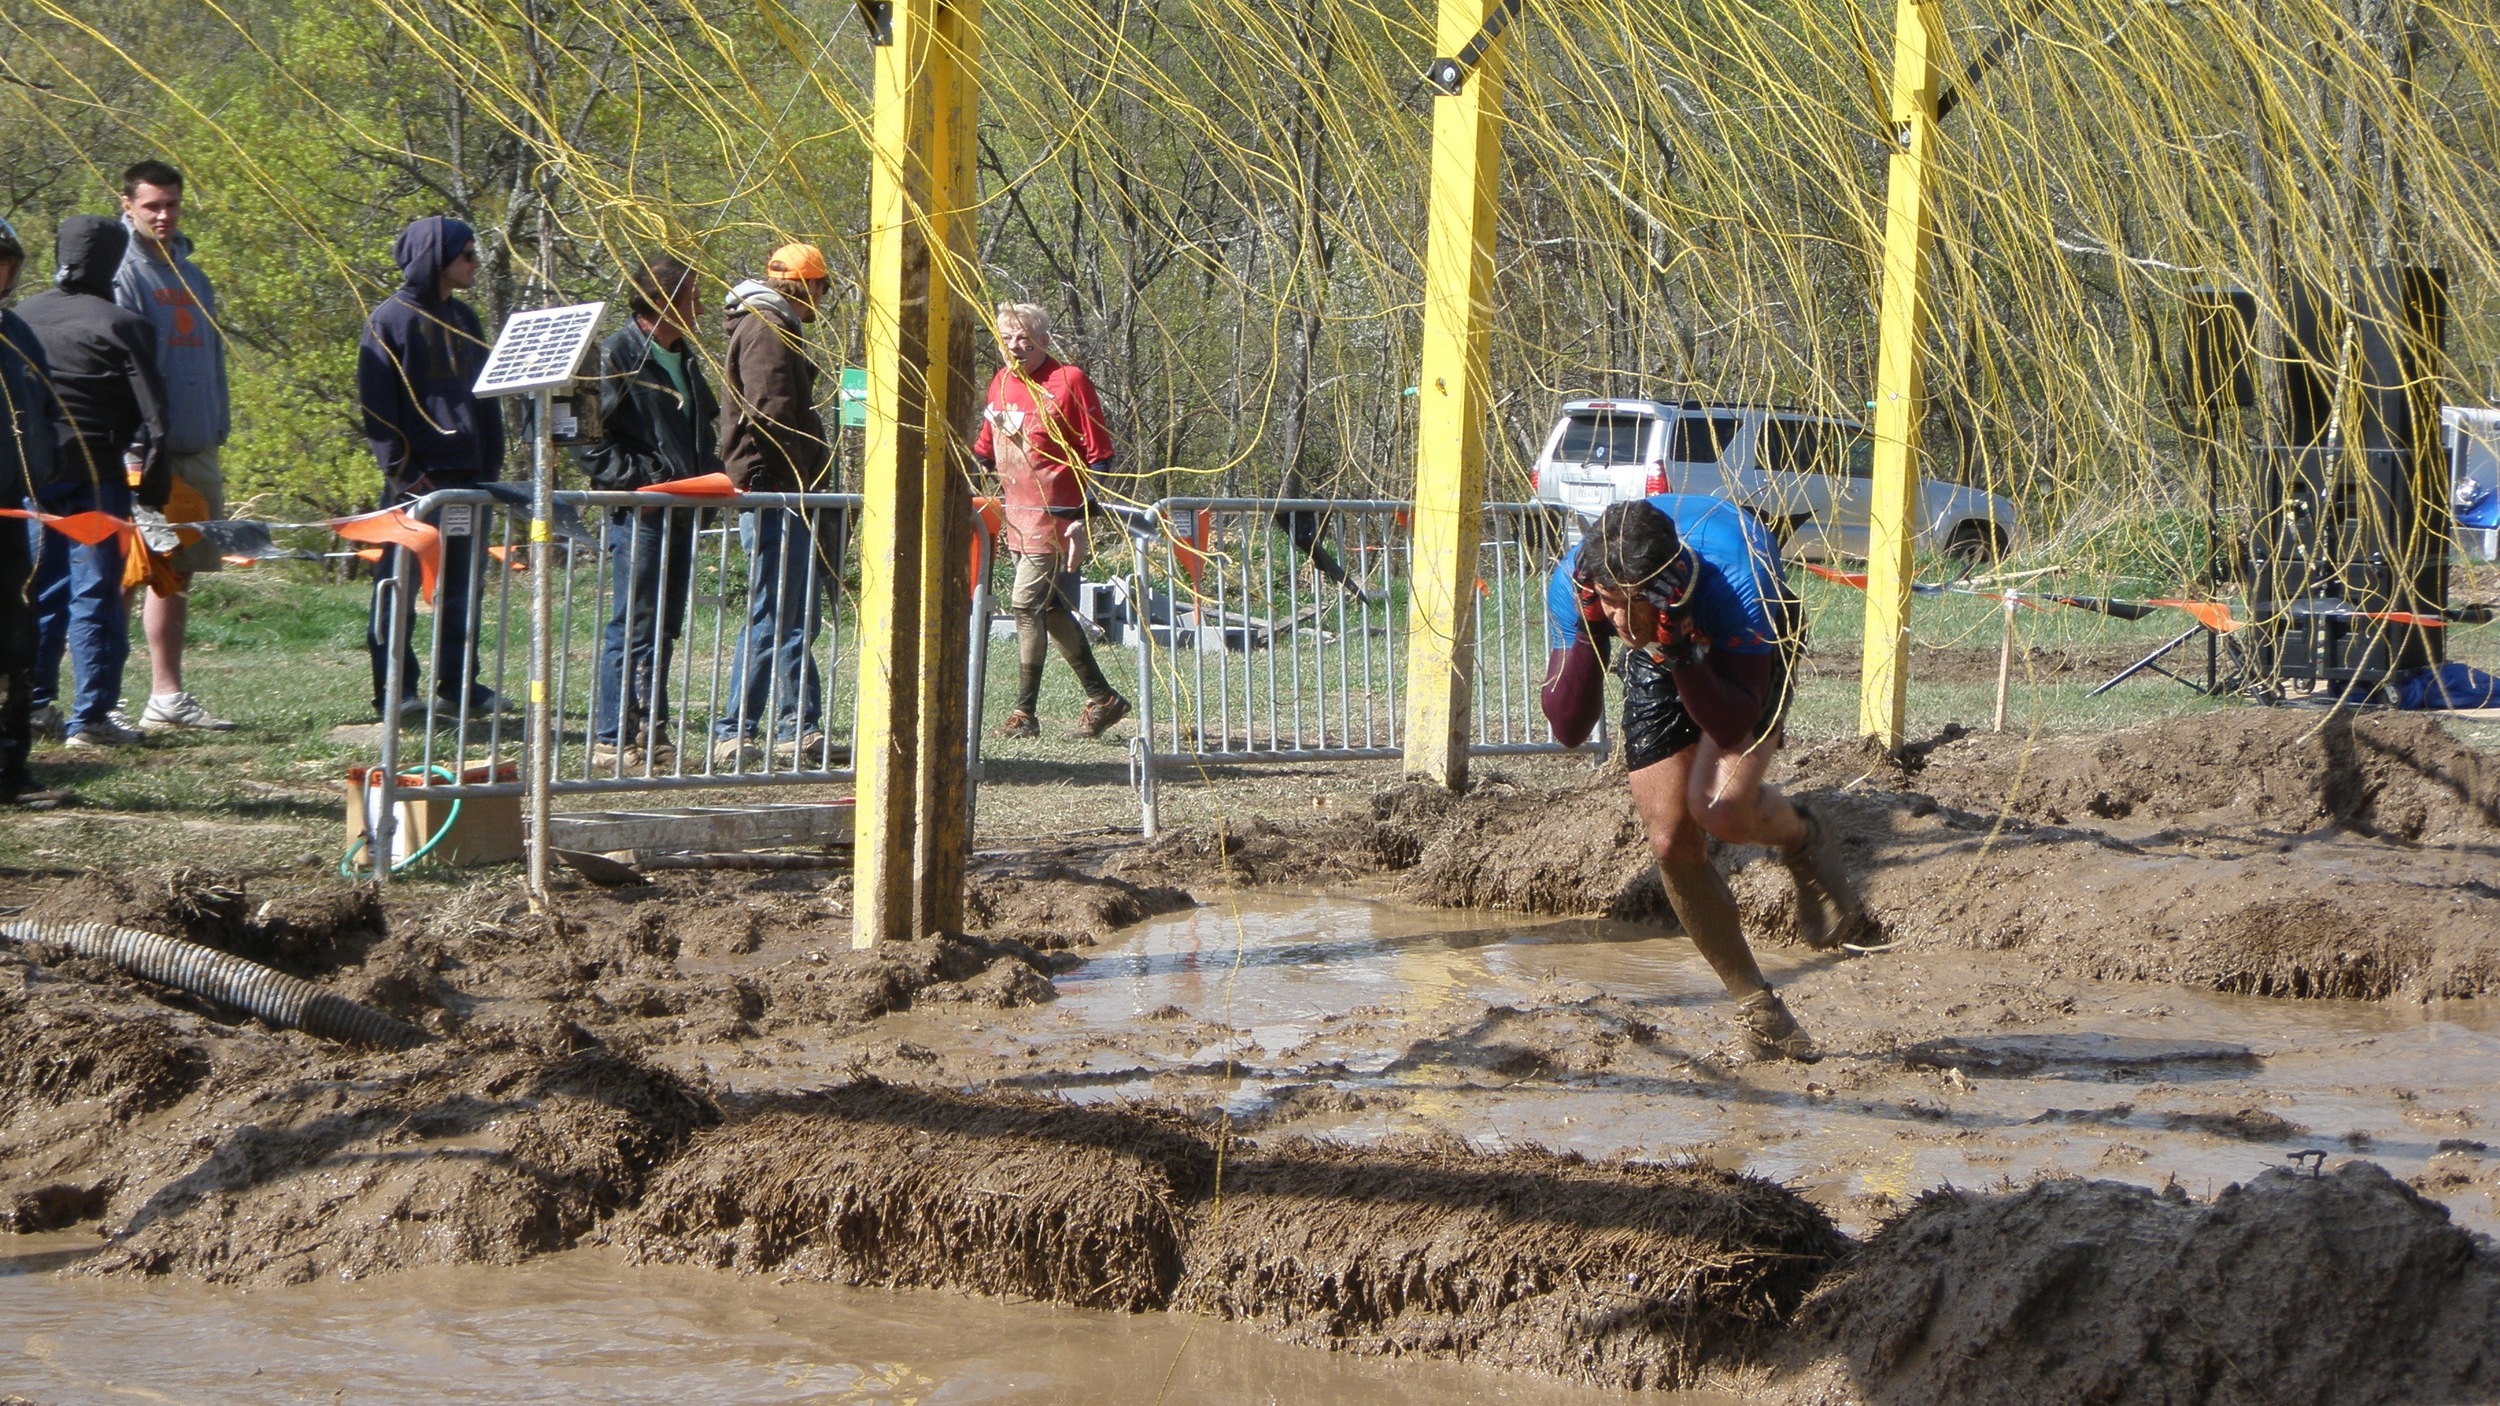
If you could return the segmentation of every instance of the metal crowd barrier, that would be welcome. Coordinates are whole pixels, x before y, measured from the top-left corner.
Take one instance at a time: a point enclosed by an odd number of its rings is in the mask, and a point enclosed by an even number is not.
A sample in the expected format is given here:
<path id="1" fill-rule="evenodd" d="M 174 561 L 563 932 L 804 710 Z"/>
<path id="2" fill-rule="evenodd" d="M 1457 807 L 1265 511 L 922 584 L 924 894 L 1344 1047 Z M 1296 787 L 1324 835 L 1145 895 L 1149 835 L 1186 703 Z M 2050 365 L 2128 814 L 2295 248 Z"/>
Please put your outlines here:
<path id="1" fill-rule="evenodd" d="M 554 795 L 831 784 L 852 780 L 851 739 L 856 690 L 855 606 L 841 571 L 861 505 L 857 494 L 758 494 L 706 499 L 605 491 L 557 494 L 551 702 L 556 720 Z M 527 495 L 474 489 L 438 491 L 405 506 L 441 533 L 442 557 L 430 627 L 417 629 L 418 564 L 410 552 L 393 549 L 376 593 L 373 625 L 388 647 L 385 695 L 419 700 L 406 716 L 385 708 L 381 727 L 377 809 L 387 817 L 399 777 L 424 777 L 425 797 L 444 801 L 522 794 L 529 599 L 516 581 L 528 565 Z M 740 638 L 760 622 L 774 649 L 741 677 Z M 466 617 L 456 651 L 441 644 L 452 621 Z"/>
<path id="2" fill-rule="evenodd" d="M 713 499 L 579 491 L 556 495 L 552 692 L 556 796 L 848 783 L 856 697 L 856 602 L 841 578 L 862 501 L 856 494 L 756 494 Z M 1158 828 L 1157 775 L 1179 767 L 1400 758 L 1411 544 L 1403 501 L 1174 499 L 1130 516 L 1130 573 L 1102 588 L 1121 607 L 1107 612 L 1136 656 L 1138 725 L 1131 761 L 1146 828 Z M 443 556 L 431 626 L 420 630 L 414 557 L 395 551 L 376 595 L 376 624 L 389 646 L 386 692 L 419 699 L 418 711 L 383 716 L 374 802 L 385 817 L 403 777 L 424 777 L 424 796 L 436 800 L 522 795 L 529 594 L 515 585 L 527 562 L 527 495 L 500 488 L 438 491 L 406 507 L 442 532 Z M 1563 543 L 1563 523 L 1543 504 L 1488 505 L 1477 582 L 1473 754 L 1563 753 L 1537 706 L 1546 656 L 1544 580 Z M 989 621 L 989 536 L 977 531 L 969 720 L 976 780 Z M 649 654 L 666 684 L 631 691 L 664 704 L 641 713 L 625 704 L 617 647 L 656 637 L 669 642 Z M 785 651 L 783 667 L 748 670 L 757 685 L 741 687 L 738 640 L 761 615 Z M 465 611 L 456 658 L 434 645 Z M 618 596 L 618 577 L 647 584 Z M 1580 750 L 1604 753 L 1603 730 Z"/>
<path id="3" fill-rule="evenodd" d="M 1126 588 L 1131 645 L 1137 650 L 1139 732 L 1131 753 L 1146 833 L 1158 830 L 1158 772 L 1177 767 L 1400 758 L 1411 545 L 1405 502 L 1386 500 L 1274 500 L 1178 498 L 1163 501 L 1131 523 L 1132 569 Z M 1563 546 L 1563 522 L 1543 504 L 1487 506 L 1477 582 L 1472 754 L 1540 754 L 1573 751 L 1555 740 L 1538 704 L 1547 652 L 1544 599 L 1546 576 Z M 1603 730 L 1580 749 L 1605 753 Z"/>

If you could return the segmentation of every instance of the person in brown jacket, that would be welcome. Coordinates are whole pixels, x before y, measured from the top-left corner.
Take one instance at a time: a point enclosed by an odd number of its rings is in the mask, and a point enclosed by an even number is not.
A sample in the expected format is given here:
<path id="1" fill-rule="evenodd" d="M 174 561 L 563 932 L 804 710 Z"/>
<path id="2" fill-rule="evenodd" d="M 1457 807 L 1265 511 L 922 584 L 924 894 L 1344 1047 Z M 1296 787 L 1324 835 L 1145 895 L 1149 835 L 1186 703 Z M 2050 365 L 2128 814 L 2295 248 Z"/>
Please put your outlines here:
<path id="1" fill-rule="evenodd" d="M 805 327 L 814 320 L 829 283 L 822 251 L 810 244 L 786 244 L 772 253 L 763 279 L 742 281 L 729 290 L 719 449 L 724 472 L 743 493 L 823 492 L 831 445 L 816 404 L 817 370 L 805 353 Z M 826 565 L 839 557 L 799 546 L 819 535 L 811 515 L 797 508 L 760 507 L 743 512 L 739 524 L 750 570 L 748 626 L 739 639 L 732 671 L 735 693 L 714 727 L 715 764 L 736 768 L 752 739 L 770 722 L 774 747 L 788 750 L 796 766 L 825 765 L 821 716 L 821 682 L 812 648 L 821 628 Z"/>

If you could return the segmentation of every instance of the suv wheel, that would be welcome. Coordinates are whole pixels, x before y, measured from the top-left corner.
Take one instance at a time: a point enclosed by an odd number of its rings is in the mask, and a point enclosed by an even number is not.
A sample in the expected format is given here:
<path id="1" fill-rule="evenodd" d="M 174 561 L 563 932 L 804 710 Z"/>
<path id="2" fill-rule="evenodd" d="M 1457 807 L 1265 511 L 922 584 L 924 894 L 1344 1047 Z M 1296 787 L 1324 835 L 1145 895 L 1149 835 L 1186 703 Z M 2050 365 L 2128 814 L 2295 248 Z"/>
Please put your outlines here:
<path id="1" fill-rule="evenodd" d="M 1992 564 L 2002 550 L 2001 534 L 1993 524 L 1982 521 L 1966 521 L 1955 526 L 1944 548 L 1944 555 L 1952 561 L 1975 568 Z"/>

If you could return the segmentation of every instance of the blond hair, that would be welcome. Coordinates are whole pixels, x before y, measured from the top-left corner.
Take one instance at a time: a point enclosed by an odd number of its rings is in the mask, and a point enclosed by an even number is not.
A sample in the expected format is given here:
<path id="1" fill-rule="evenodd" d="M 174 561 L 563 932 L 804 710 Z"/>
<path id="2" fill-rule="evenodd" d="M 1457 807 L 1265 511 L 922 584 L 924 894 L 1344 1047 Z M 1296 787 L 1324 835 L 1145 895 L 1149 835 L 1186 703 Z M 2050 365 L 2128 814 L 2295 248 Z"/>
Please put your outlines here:
<path id="1" fill-rule="evenodd" d="M 996 321 L 1003 324 L 1012 323 L 1038 339 L 1047 342 L 1051 336 L 1051 319 L 1046 309 L 1038 303 L 998 303 L 995 314 Z"/>

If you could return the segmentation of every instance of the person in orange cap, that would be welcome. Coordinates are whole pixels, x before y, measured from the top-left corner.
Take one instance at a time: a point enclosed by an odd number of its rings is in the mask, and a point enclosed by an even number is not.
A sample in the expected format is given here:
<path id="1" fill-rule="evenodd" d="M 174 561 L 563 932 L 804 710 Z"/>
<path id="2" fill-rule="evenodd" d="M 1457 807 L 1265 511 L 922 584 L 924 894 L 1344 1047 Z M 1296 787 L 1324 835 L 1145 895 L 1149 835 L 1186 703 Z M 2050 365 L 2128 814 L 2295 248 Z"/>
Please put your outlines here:
<path id="1" fill-rule="evenodd" d="M 823 253 L 814 245 L 791 242 L 772 251 L 762 279 L 741 280 L 726 296 L 728 335 L 724 361 L 719 450 L 723 470 L 743 493 L 824 492 L 832 447 L 817 406 L 817 369 L 805 354 L 805 326 L 814 320 L 830 286 Z M 839 561 L 838 547 L 817 557 L 832 568 L 811 573 L 811 553 L 786 549 L 787 535 L 795 528 L 814 541 L 818 524 L 796 509 L 762 509 L 742 513 L 741 530 L 750 565 L 748 626 L 739 640 L 733 665 L 734 692 L 714 726 L 716 764 L 734 769 L 755 734 L 770 723 L 776 744 L 789 748 L 802 766 L 811 747 L 821 750 L 821 682 L 811 648 L 822 626 L 821 595 Z"/>

